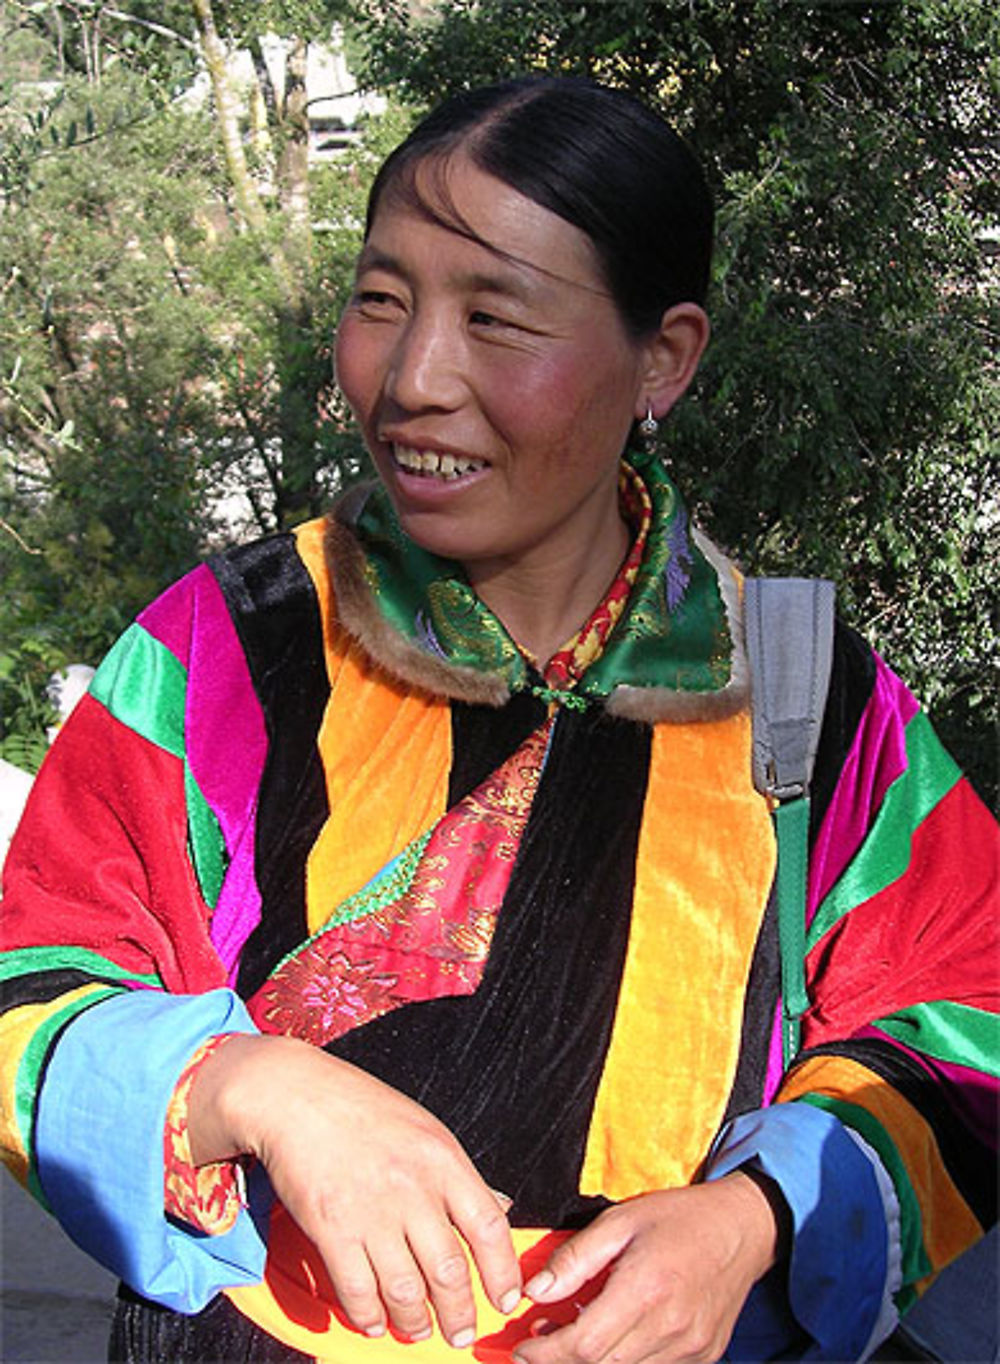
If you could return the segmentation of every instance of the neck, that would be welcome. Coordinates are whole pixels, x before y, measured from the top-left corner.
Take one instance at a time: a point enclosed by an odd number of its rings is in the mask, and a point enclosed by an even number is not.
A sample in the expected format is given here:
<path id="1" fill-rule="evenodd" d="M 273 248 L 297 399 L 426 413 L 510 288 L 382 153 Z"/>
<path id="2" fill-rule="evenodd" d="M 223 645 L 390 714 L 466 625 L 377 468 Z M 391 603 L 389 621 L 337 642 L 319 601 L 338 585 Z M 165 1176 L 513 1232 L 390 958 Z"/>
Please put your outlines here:
<path id="1" fill-rule="evenodd" d="M 490 562 L 466 565 L 467 575 L 478 596 L 502 622 L 512 638 L 544 668 L 551 657 L 586 621 L 610 587 L 629 549 L 629 533 L 617 510 L 604 533 L 580 545 L 547 544 L 544 552 L 509 563 Z"/>

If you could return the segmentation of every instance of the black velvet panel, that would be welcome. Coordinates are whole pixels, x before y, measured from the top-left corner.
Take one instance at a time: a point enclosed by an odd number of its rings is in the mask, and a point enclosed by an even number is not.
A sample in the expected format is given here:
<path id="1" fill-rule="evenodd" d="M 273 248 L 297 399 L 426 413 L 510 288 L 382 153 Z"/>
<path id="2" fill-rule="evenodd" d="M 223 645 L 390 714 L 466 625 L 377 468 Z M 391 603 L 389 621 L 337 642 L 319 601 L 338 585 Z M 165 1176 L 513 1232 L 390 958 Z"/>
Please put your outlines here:
<path id="1" fill-rule="evenodd" d="M 307 936 L 305 905 L 305 861 L 328 812 L 325 779 L 315 741 L 329 692 L 324 656 L 320 615 L 314 587 L 289 535 L 278 535 L 214 558 L 208 563 L 219 583 L 243 645 L 255 691 L 263 709 L 269 745 L 260 791 L 256 836 L 256 865 L 262 896 L 262 919 L 242 951 L 238 990 L 245 999 L 257 989 L 277 961 Z M 220 736 L 220 744 L 239 736 Z"/>
<path id="2" fill-rule="evenodd" d="M 735 1117 L 761 1107 L 764 1095 L 771 1036 L 776 1009 L 780 996 L 780 950 L 778 928 L 777 896 L 773 885 L 756 942 L 744 1003 L 739 1057 L 733 1084 L 724 1115 L 723 1124 Z"/>
<path id="3" fill-rule="evenodd" d="M 487 1181 L 513 1198 L 512 1221 L 518 1225 L 573 1226 L 590 1219 L 604 1201 L 580 1197 L 577 1188 L 587 1131 L 610 1034 L 629 929 L 636 849 L 648 771 L 651 733 L 646 726 L 613 720 L 596 711 L 559 713 L 547 762 L 520 849 L 481 985 L 473 996 L 427 1002 L 399 1009 L 341 1038 L 329 1048 L 417 1099 L 442 1119 L 462 1143 Z M 455 722 L 465 750 L 485 754 L 498 721 L 495 710 L 468 706 Z M 512 735 L 520 728 L 509 715 L 500 721 Z M 456 766 L 480 766 L 457 755 Z"/>
<path id="4" fill-rule="evenodd" d="M 313 1358 L 280 1343 L 241 1314 L 226 1297 L 219 1295 L 199 1314 L 186 1316 L 143 1300 L 122 1284 L 113 1320 L 108 1357 L 110 1364 L 301 1364 L 307 1364 Z"/>
<path id="5" fill-rule="evenodd" d="M 3 981 L 0 985 L 0 1015 L 11 1009 L 28 1004 L 37 1004 L 50 1002 L 62 994 L 91 984 L 122 985 L 119 978 L 113 978 L 75 968 L 35 972 Z"/>
<path id="6" fill-rule="evenodd" d="M 820 1046 L 800 1053 L 796 1065 L 818 1056 L 831 1055 L 846 1057 L 869 1069 L 888 1083 L 917 1110 L 933 1131 L 941 1157 L 954 1184 L 985 1230 L 997 1221 L 998 1172 L 994 1153 L 979 1142 L 959 1120 L 942 1093 L 939 1083 L 912 1056 L 877 1038 L 861 1038 Z"/>
<path id="7" fill-rule="evenodd" d="M 452 767 L 449 778 L 448 807 L 454 806 L 502 765 L 528 736 L 543 724 L 546 714 L 546 704 L 526 691 L 515 695 L 503 708 L 491 709 L 454 701 L 451 706 L 452 732 Z M 486 723 L 486 716 L 492 717 L 492 723 Z"/>
<path id="8" fill-rule="evenodd" d="M 814 841 L 833 794 L 845 760 L 854 740 L 860 719 L 873 691 L 876 674 L 875 660 L 868 644 L 855 632 L 838 621 L 835 628 L 833 659 L 829 690 L 811 787 L 810 844 Z"/>

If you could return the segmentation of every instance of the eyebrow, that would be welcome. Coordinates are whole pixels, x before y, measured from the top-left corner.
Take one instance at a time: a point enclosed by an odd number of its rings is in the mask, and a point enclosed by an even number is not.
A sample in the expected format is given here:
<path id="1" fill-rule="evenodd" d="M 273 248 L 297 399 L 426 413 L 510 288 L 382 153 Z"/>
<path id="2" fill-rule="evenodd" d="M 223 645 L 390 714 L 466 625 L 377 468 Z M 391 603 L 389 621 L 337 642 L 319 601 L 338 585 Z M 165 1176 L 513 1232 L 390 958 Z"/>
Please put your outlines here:
<path id="1" fill-rule="evenodd" d="M 475 292 L 489 293 L 527 301 L 533 292 L 531 284 L 525 275 L 536 276 L 541 282 L 553 277 L 548 271 L 513 257 L 503 257 L 508 264 L 507 272 L 492 272 L 480 270 L 465 271 L 455 276 L 455 283 L 460 287 Z M 358 257 L 356 273 L 360 274 L 367 270 L 382 270 L 405 279 L 407 273 L 406 268 L 397 258 L 366 243 Z"/>

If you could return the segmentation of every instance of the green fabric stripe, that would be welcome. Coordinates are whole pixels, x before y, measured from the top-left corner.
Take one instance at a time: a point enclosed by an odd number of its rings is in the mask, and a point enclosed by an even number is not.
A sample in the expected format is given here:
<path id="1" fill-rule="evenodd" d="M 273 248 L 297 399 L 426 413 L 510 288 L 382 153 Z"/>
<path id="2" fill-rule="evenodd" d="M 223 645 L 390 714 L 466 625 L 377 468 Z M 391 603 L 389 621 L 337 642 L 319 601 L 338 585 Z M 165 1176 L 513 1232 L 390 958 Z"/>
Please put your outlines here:
<path id="1" fill-rule="evenodd" d="M 342 902 L 333 912 L 321 932 L 332 927 L 355 921 L 380 910 L 400 899 L 409 887 L 419 866 L 420 860 L 433 832 L 433 828 L 416 838 L 394 859 L 365 886 Z"/>
<path id="2" fill-rule="evenodd" d="M 217 819 L 201 792 L 186 760 L 184 766 L 184 783 L 188 828 L 189 854 L 195 870 L 203 898 L 210 909 L 215 907 L 221 887 L 226 865 L 224 839 Z"/>
<path id="3" fill-rule="evenodd" d="M 24 1051 L 19 1064 L 15 1086 L 15 1112 L 21 1138 L 28 1160 L 28 1187 L 31 1193 L 47 1210 L 51 1211 L 40 1184 L 36 1168 L 33 1143 L 34 1113 L 41 1073 L 52 1043 L 63 1027 L 79 1014 L 105 999 L 121 992 L 114 986 L 96 986 L 86 996 L 73 1000 L 60 1010 L 46 1018 L 33 1034 Z"/>
<path id="4" fill-rule="evenodd" d="M 133 624 L 120 638 L 102 662 L 91 684 L 91 694 L 99 700 L 113 716 L 150 742 L 176 757 L 184 757 L 186 670 L 172 653 L 138 624 Z"/>
<path id="5" fill-rule="evenodd" d="M 103 956 L 84 948 L 68 946 L 38 946 L 12 950 L 0 955 L 0 981 L 46 971 L 78 969 L 115 980 L 131 981 L 162 988 L 164 984 L 157 974 L 145 974 L 129 970 Z"/>
<path id="6" fill-rule="evenodd" d="M 224 845 L 218 822 L 194 778 L 185 758 L 185 716 L 187 671 L 172 652 L 138 624 L 133 624 L 112 648 L 101 665 L 91 685 L 91 693 L 120 721 L 146 740 L 184 762 L 184 787 L 190 855 L 206 904 L 215 907 L 225 870 Z"/>
<path id="7" fill-rule="evenodd" d="M 968 1067 L 996 1077 L 1000 1076 L 1000 1015 L 950 1001 L 935 1001 L 910 1006 L 884 1018 L 874 1020 L 873 1025 L 907 1046 L 934 1058 Z"/>
<path id="8" fill-rule="evenodd" d="M 810 950 L 846 913 L 876 895 L 902 876 L 909 867 L 912 837 L 917 829 L 960 778 L 961 772 L 938 740 L 925 713 L 917 712 L 906 726 L 907 768 L 890 787 L 866 839 L 838 881 L 818 908 L 808 933 L 807 946 Z"/>
<path id="9" fill-rule="evenodd" d="M 903 1288 L 927 1276 L 932 1267 L 923 1243 L 921 1209 L 906 1166 L 891 1138 L 877 1118 L 861 1106 L 818 1093 L 810 1093 L 798 1097 L 794 1102 L 804 1102 L 830 1113 L 861 1136 L 879 1156 L 893 1184 L 900 1205 Z M 909 1298 L 897 1294 L 896 1302 L 901 1311 L 909 1302 Z"/>

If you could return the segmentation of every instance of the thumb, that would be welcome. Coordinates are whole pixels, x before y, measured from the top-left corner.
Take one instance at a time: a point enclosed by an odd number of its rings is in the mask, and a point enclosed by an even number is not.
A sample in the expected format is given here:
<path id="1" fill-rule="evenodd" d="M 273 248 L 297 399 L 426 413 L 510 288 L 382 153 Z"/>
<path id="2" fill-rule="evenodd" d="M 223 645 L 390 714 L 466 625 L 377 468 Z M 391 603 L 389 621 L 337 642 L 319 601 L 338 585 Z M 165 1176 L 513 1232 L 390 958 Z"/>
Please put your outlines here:
<path id="1" fill-rule="evenodd" d="M 546 1264 L 525 1286 L 524 1293 L 535 1302 L 555 1302 L 577 1293 L 588 1283 L 604 1272 L 622 1252 L 631 1240 L 632 1230 L 629 1225 L 598 1218 L 595 1222 L 566 1241 L 553 1252 Z"/>

